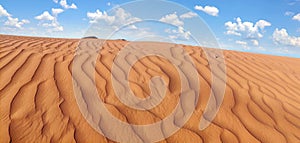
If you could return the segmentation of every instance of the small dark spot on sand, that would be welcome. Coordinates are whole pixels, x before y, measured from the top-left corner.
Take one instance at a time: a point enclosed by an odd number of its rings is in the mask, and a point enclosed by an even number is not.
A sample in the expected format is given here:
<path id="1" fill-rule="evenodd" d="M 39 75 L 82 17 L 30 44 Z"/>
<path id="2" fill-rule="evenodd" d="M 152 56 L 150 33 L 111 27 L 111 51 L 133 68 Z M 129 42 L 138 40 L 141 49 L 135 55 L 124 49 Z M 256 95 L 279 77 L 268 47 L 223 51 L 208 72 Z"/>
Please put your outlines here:
<path id="1" fill-rule="evenodd" d="M 98 37 L 94 36 L 87 36 L 85 37 L 81 38 L 83 39 L 98 39 Z"/>
<path id="2" fill-rule="evenodd" d="M 125 39 L 117 39 L 123 41 L 128 41 Z"/>

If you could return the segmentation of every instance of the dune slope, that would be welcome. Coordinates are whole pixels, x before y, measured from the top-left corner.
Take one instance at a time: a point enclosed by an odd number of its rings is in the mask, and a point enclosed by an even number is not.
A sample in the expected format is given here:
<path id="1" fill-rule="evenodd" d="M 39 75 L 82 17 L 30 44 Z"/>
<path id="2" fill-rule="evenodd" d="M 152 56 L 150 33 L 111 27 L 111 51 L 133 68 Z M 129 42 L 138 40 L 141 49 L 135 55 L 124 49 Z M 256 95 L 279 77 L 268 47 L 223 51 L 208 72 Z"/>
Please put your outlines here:
<path id="1" fill-rule="evenodd" d="M 300 59 L 229 51 L 223 51 L 226 64 L 226 88 L 223 102 L 217 115 L 210 126 L 203 131 L 199 131 L 199 122 L 211 92 L 211 74 L 206 55 L 201 48 L 190 46 L 183 46 L 194 62 L 199 75 L 200 87 L 199 100 L 196 109 L 186 124 L 176 133 L 160 142 L 196 142 L 213 143 L 224 142 L 233 143 L 238 142 L 247 143 L 264 142 L 268 143 L 283 142 L 300 143 Z M 74 94 L 72 80 L 72 63 L 79 40 L 70 39 L 41 38 L 0 35 L 0 142 L 115 142 L 100 134 L 89 125 L 79 110 Z M 157 122 L 170 114 L 178 102 L 180 89 L 180 80 L 173 66 L 166 60 L 155 56 L 143 58 L 136 63 L 129 74 L 129 85 L 135 95 L 141 98 L 145 98 L 150 95 L 149 78 L 156 76 L 161 76 L 169 87 L 166 92 L 166 96 L 160 105 L 150 110 L 142 111 L 132 109 L 121 103 L 116 96 L 112 88 L 111 76 L 112 62 L 120 50 L 126 45 L 128 41 L 112 40 L 106 42 L 97 59 L 95 79 L 100 99 L 104 102 L 107 109 L 117 118 L 127 123 L 142 125 Z M 86 39 L 86 45 L 92 47 L 97 45 L 97 39 Z M 83 69 L 85 64 L 83 60 Z"/>

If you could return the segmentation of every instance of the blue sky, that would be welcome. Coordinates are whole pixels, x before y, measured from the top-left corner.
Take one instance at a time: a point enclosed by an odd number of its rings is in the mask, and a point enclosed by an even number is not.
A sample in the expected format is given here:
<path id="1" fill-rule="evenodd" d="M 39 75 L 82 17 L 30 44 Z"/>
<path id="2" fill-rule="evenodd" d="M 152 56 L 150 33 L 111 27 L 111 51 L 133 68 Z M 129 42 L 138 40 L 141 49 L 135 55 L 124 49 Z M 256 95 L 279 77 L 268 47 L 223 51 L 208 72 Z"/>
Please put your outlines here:
<path id="1" fill-rule="evenodd" d="M 72 0 L 44 0 L 40 1 L 34 0 L 1 0 L 0 5 L 0 34 L 54 37 L 71 38 L 80 38 L 87 35 L 95 35 L 101 38 L 106 38 L 115 31 L 111 38 L 124 38 L 128 40 L 143 40 L 147 39 L 197 45 L 243 51 L 276 55 L 296 57 L 300 57 L 300 0 L 278 0 L 274 1 L 268 0 L 232 0 L 228 1 L 210 0 L 195 0 L 181 1 L 177 0 L 167 1 L 148 0 L 147 2 L 135 2 L 124 0 L 90 0 L 86 1 Z"/>

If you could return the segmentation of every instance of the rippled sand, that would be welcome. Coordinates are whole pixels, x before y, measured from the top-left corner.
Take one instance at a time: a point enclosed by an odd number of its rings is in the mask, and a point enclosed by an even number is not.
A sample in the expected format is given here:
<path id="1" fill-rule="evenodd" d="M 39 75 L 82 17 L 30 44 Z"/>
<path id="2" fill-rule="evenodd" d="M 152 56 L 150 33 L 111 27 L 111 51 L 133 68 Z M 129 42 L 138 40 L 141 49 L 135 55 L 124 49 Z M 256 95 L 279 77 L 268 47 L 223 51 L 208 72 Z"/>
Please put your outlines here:
<path id="1" fill-rule="evenodd" d="M 206 55 L 200 47 L 183 46 L 187 53 L 191 56 L 199 75 L 200 91 L 199 99 L 196 109 L 187 123 L 176 133 L 160 142 L 202 142 L 211 143 L 224 142 L 233 143 L 237 142 L 250 143 L 260 142 L 275 143 L 282 143 L 287 142 L 296 143 L 300 142 L 300 59 L 229 51 L 224 51 L 226 66 L 226 87 L 224 99 L 219 112 L 209 127 L 202 131 L 198 130 L 200 119 L 208 101 L 211 90 L 211 74 Z M 42 38 L 0 35 L 0 142 L 113 142 L 96 131 L 87 123 L 80 111 L 74 95 L 72 80 L 72 64 L 76 48 L 79 44 L 79 39 L 64 39 Z M 142 99 L 150 95 L 149 78 L 156 76 L 161 76 L 167 85 L 166 96 L 160 105 L 152 109 L 144 111 L 134 110 L 121 103 L 115 95 L 111 80 L 111 67 L 114 59 L 118 53 L 128 42 L 121 40 L 111 40 L 106 42 L 98 57 L 95 70 L 96 86 L 100 97 L 109 111 L 116 117 L 125 122 L 141 125 L 157 122 L 169 115 L 178 103 L 180 88 L 180 80 L 175 68 L 165 59 L 153 56 L 141 59 L 134 65 L 129 75 L 129 84 L 134 94 Z M 85 44 L 90 47 L 96 46 L 99 40 L 87 38 Z"/>

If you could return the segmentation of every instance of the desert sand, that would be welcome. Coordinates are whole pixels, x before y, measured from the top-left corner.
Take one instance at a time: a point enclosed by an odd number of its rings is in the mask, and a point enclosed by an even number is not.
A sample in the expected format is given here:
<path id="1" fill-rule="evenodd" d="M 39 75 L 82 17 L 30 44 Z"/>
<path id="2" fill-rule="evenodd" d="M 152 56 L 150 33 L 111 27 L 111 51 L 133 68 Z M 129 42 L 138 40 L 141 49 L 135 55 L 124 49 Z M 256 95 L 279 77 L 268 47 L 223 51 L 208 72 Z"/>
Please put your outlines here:
<path id="1" fill-rule="evenodd" d="M 159 142 L 216 143 L 221 142 L 234 143 L 238 142 L 247 143 L 263 142 L 268 143 L 300 143 L 300 59 L 224 50 L 224 60 L 226 64 L 226 86 L 224 99 L 218 113 L 210 125 L 205 130 L 199 131 L 199 122 L 209 98 L 211 90 L 211 74 L 206 55 L 200 47 L 182 46 L 193 60 L 199 75 L 200 89 L 199 98 L 196 108 L 188 122 L 177 132 L 173 135 Z M 114 142 L 99 133 L 89 125 L 80 111 L 75 98 L 72 81 L 72 64 L 76 48 L 79 43 L 79 39 L 65 39 L 29 37 L 0 35 L 0 142 Z M 166 95 L 161 104 L 150 110 L 143 111 L 132 109 L 121 103 L 116 96 L 112 87 L 111 75 L 112 63 L 118 52 L 129 42 L 122 40 L 109 40 L 104 45 L 97 59 L 95 71 L 96 86 L 101 100 L 105 103 L 105 107 L 118 119 L 128 123 L 140 125 L 150 124 L 159 121 L 171 113 L 179 99 L 180 81 L 178 74 L 172 65 L 166 60 L 154 56 L 141 59 L 133 67 L 129 75 L 129 85 L 134 94 L 142 99 L 150 95 L 149 78 L 156 76 L 161 76 L 167 85 Z M 86 39 L 86 46 L 96 46 L 97 39 Z"/>

